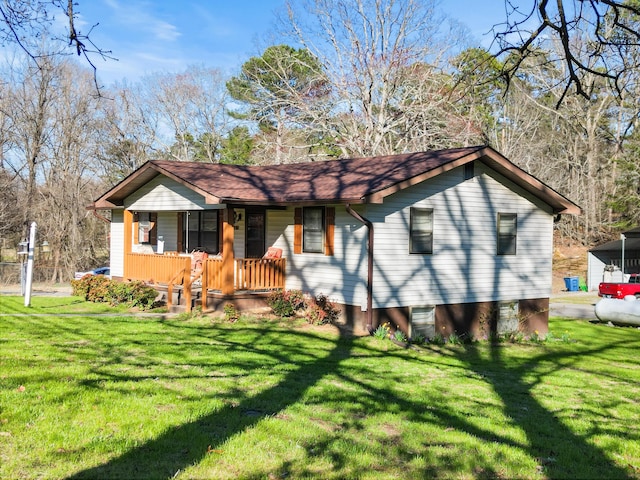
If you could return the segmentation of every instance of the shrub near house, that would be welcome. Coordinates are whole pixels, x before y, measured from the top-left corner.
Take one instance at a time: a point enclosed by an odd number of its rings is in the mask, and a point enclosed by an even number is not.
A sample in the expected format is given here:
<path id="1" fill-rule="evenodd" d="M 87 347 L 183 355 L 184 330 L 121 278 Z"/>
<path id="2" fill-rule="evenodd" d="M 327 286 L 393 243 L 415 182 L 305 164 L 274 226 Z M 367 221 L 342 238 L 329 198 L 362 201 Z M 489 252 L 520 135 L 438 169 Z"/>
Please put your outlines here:
<path id="1" fill-rule="evenodd" d="M 279 290 L 271 293 L 268 299 L 268 303 L 276 315 L 283 317 L 291 317 L 297 315 L 306 319 L 309 324 L 319 325 L 334 323 L 338 319 L 340 311 L 336 307 L 325 295 L 321 294 L 315 296 L 305 295 L 301 290 Z"/>
<path id="2" fill-rule="evenodd" d="M 89 302 L 104 303 L 108 303 L 112 305 L 119 305 L 124 304 L 133 307 L 137 307 L 145 310 L 154 306 L 157 293 L 155 289 L 144 284 L 144 282 L 137 281 L 124 283 L 111 280 L 101 275 L 94 276 L 86 276 L 78 280 L 71 280 L 72 295 L 82 297 Z"/>

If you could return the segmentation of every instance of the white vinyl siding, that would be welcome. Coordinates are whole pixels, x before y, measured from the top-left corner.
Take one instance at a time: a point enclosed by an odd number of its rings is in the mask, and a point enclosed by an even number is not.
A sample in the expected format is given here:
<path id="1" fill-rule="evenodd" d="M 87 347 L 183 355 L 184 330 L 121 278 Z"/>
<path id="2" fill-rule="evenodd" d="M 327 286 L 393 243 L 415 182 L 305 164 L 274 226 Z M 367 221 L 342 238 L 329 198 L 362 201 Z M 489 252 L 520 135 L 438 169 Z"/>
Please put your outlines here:
<path id="1" fill-rule="evenodd" d="M 367 249 L 366 227 L 348 214 L 343 205 L 336 205 L 334 245 L 334 256 L 327 256 L 311 253 L 293 254 L 294 220 L 294 209 L 280 210 L 268 210 L 266 243 L 283 249 L 283 256 L 287 258 L 286 289 L 298 289 L 308 292 L 326 294 L 332 301 L 366 307 Z"/>
<path id="2" fill-rule="evenodd" d="M 128 210 L 151 211 L 183 211 L 222 208 L 218 206 L 207 205 L 203 196 L 169 178 L 159 175 L 143 186 L 131 195 L 125 199 L 125 206 Z"/>
<path id="3" fill-rule="evenodd" d="M 143 212 L 157 212 L 157 235 L 163 237 L 164 245 L 164 251 L 177 251 L 178 239 L 178 225 L 177 212 L 183 212 L 224 208 L 224 205 L 207 205 L 203 196 L 169 178 L 159 175 L 143 186 L 125 199 L 125 205 L 128 210 Z M 153 250 L 157 247 L 152 246 Z M 121 237 L 112 237 L 112 239 Z"/>
<path id="4" fill-rule="evenodd" d="M 474 179 L 463 181 L 463 168 L 445 173 L 425 183 L 408 188 L 386 198 L 384 205 L 369 205 L 365 215 L 375 224 L 374 308 L 417 305 L 431 305 L 549 297 L 551 286 L 553 215 L 528 199 L 529 195 L 496 175 L 488 175 L 485 167 L 478 165 Z M 433 255 L 408 255 L 410 212 L 411 206 L 433 209 Z M 497 231 L 497 214 L 500 210 L 518 214 L 518 255 L 500 256 L 496 255 Z"/>
<path id="5" fill-rule="evenodd" d="M 123 240 L 124 236 L 124 214 L 123 210 L 112 210 L 110 228 L 110 237 L 111 241 L 110 248 L 110 267 L 112 277 L 122 277 L 124 274 L 124 244 Z"/>
<path id="6" fill-rule="evenodd" d="M 482 166 L 477 166 L 474 179 L 462 181 L 464 170 L 460 168 L 386 198 L 384 204 L 355 205 L 354 209 L 374 223 L 374 259 L 373 308 L 477 302 L 549 297 L 551 288 L 553 215 L 539 205 L 535 205 L 524 191 L 517 191 L 515 186 L 505 187 L 506 180 L 488 175 Z M 367 228 L 347 213 L 343 205 L 336 205 L 335 240 L 335 255 L 293 254 L 294 209 L 268 212 L 267 243 L 283 249 L 287 262 L 286 288 L 326 294 L 334 301 L 366 307 L 367 252 Z M 411 206 L 433 210 L 433 255 L 409 254 L 409 227 Z M 500 256 L 496 254 L 497 232 L 497 212 L 507 210 L 518 215 L 518 255 Z"/>

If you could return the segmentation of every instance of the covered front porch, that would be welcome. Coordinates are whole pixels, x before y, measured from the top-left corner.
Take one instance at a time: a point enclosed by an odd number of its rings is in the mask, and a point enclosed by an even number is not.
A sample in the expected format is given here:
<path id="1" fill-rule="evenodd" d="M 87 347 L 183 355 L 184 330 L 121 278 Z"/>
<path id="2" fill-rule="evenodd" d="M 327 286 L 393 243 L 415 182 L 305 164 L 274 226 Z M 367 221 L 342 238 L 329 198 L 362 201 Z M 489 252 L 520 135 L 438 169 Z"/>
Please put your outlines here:
<path id="1" fill-rule="evenodd" d="M 207 309 L 210 296 L 227 299 L 242 296 L 252 292 L 268 292 L 272 290 L 285 288 L 286 258 L 271 258 L 267 255 L 261 255 L 269 249 L 264 243 L 259 258 L 236 258 L 234 245 L 236 224 L 239 217 L 233 208 L 228 207 L 217 211 L 218 219 L 215 225 L 218 253 L 203 254 L 197 251 L 187 252 L 181 241 L 169 246 L 177 249 L 168 251 L 158 247 L 157 233 L 159 220 L 155 215 L 149 218 L 148 233 L 144 233 L 139 221 L 138 214 L 131 210 L 124 210 L 124 219 L 125 247 L 123 269 L 123 281 L 139 280 L 154 286 L 160 290 L 166 289 L 168 307 L 174 305 L 174 293 L 178 293 L 176 303 L 183 305 L 187 312 L 192 309 L 194 297 L 198 295 L 203 309 Z M 141 245 L 146 248 L 136 251 Z M 179 225 L 184 224 L 183 220 L 179 220 Z M 188 238 L 183 235 L 178 238 Z"/>

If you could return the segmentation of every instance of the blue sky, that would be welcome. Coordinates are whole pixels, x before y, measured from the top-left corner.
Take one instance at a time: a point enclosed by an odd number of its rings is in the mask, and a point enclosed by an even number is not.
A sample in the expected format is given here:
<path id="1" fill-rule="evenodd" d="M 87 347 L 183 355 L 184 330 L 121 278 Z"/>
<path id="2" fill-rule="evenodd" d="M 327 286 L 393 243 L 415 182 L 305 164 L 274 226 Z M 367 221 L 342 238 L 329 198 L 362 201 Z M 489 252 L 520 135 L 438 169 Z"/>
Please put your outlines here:
<path id="1" fill-rule="evenodd" d="M 256 41 L 269 33 L 275 11 L 283 7 L 283 0 L 180 0 L 80 0 L 76 10 L 80 16 L 78 25 L 82 33 L 86 33 L 94 24 L 98 23 L 91 33 L 91 39 L 104 50 L 111 50 L 118 61 L 104 61 L 94 58 L 100 80 L 105 86 L 124 79 L 133 83 L 145 74 L 162 71 L 169 72 L 181 72 L 191 65 L 201 65 L 218 68 L 233 73 L 251 56 L 260 53 Z M 487 34 L 493 25 L 505 19 L 504 0 L 442 0 L 440 6 L 444 13 L 466 25 L 474 36 L 485 46 L 489 46 L 490 38 Z"/>

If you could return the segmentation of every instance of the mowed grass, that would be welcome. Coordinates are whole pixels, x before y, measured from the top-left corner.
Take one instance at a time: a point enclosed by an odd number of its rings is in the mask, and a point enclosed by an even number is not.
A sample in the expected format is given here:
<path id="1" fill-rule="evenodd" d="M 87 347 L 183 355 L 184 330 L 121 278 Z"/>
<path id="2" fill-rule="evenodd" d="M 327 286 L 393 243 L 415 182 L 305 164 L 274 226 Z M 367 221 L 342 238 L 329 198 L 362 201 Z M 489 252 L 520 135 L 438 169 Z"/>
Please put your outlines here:
<path id="1" fill-rule="evenodd" d="M 404 349 L 388 341 L 342 334 L 333 327 L 313 328 L 300 323 L 248 318 L 233 323 L 207 318 L 175 318 L 89 315 L 55 316 L 88 307 L 81 302 L 58 305 L 59 299 L 35 299 L 34 316 L 6 315 L 8 305 L 17 300 L 0 296 L 0 378 L 0 479 L 92 478 L 248 478 L 384 479 L 389 478 L 640 478 L 640 331 L 568 319 L 551 319 L 550 328 L 556 337 L 570 338 L 538 344 L 492 344 L 451 345 Z"/>
<path id="2" fill-rule="evenodd" d="M 99 303 L 87 302 L 83 298 L 75 296 L 61 296 L 57 297 L 35 296 L 31 297 L 29 307 L 24 307 L 24 297 L 20 296 L 0 296 L 0 315 L 15 314 L 25 314 L 76 315 L 84 313 L 96 314 L 101 313 L 105 314 L 124 313 L 128 312 L 129 308 L 125 305 L 112 306 L 104 303 Z"/>

